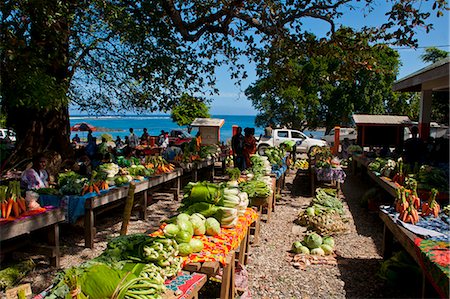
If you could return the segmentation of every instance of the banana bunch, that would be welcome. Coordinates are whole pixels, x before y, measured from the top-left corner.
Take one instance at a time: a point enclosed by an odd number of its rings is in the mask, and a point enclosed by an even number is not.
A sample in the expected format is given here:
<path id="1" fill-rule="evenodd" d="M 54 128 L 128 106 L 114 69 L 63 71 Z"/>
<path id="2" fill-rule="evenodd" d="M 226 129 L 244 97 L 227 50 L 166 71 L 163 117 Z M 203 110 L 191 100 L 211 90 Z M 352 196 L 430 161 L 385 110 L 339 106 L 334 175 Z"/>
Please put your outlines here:
<path id="1" fill-rule="evenodd" d="M 305 170 L 309 169 L 309 164 L 307 160 L 306 159 L 302 159 L 300 160 L 296 160 L 296 161 L 293 166 L 294 169 L 298 169 Z"/>

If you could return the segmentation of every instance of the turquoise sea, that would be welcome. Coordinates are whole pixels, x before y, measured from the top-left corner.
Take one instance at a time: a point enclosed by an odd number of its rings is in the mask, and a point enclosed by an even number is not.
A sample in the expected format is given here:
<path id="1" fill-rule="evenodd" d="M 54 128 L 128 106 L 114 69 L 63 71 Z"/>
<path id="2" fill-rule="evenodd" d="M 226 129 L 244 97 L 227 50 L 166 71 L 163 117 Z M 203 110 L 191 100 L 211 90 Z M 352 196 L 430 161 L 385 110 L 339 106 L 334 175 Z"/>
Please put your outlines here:
<path id="1" fill-rule="evenodd" d="M 112 135 L 114 139 L 119 135 L 122 139 L 129 134 L 129 128 L 133 128 L 137 135 L 141 136 L 145 127 L 151 135 L 159 135 L 161 130 L 170 131 L 171 129 L 180 128 L 176 123 L 172 122 L 170 116 L 166 115 L 135 115 L 113 116 L 92 116 L 72 115 L 70 118 L 70 125 L 72 126 L 78 123 L 85 122 L 101 130 L 93 132 L 94 136 L 98 137 L 105 133 Z M 212 118 L 218 118 L 226 120 L 220 132 L 221 136 L 221 141 L 225 142 L 232 137 L 232 125 L 240 126 L 243 128 L 248 127 L 255 128 L 255 136 L 257 137 L 264 132 L 264 128 L 255 127 L 255 115 L 213 115 Z M 305 131 L 306 135 L 312 134 L 315 138 L 323 136 L 323 132 L 317 131 Z M 87 136 L 87 132 L 72 132 L 72 137 L 77 133 L 83 139 Z M 197 133 L 194 127 L 192 134 Z"/>

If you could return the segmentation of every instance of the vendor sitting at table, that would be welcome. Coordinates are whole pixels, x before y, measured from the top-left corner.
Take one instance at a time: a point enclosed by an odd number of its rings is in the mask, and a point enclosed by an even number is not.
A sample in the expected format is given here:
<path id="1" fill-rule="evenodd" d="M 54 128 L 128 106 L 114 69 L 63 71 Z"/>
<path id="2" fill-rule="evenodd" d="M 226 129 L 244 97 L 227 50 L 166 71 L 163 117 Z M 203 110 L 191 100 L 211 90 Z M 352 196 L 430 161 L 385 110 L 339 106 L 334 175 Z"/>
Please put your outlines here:
<path id="1" fill-rule="evenodd" d="M 47 159 L 42 155 L 38 155 L 33 158 L 33 162 L 32 167 L 27 169 L 22 173 L 21 180 L 21 187 L 27 190 L 32 190 L 49 187 L 49 175 L 46 169 Z"/>

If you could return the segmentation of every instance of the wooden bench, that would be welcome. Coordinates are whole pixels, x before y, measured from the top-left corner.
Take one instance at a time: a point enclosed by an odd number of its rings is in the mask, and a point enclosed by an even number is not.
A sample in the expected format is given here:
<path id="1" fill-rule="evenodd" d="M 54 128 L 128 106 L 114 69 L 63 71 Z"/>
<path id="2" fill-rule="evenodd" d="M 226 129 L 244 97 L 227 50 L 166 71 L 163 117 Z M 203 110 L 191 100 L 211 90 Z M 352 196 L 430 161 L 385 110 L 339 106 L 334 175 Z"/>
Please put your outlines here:
<path id="1" fill-rule="evenodd" d="M 22 237 L 30 234 L 40 229 L 47 230 L 47 242 L 48 246 L 31 244 L 38 247 L 41 252 L 43 252 L 50 257 L 50 264 L 55 267 L 60 267 L 59 229 L 59 223 L 65 220 L 64 212 L 58 208 L 57 209 L 47 210 L 46 212 L 10 222 L 0 225 L 0 240 L 2 243 L 1 248 L 2 254 L 8 251 L 16 250 L 18 246 L 22 246 L 30 242 L 30 238 L 24 243 L 12 243 L 12 245 L 6 243 L 12 239 L 18 237 Z"/>
<path id="2" fill-rule="evenodd" d="M 94 238 L 96 233 L 95 224 L 95 217 L 96 211 L 115 204 L 122 204 L 124 199 L 128 196 L 129 187 L 127 185 L 126 187 L 116 188 L 104 194 L 86 199 L 85 206 L 85 214 L 84 218 L 85 232 L 85 247 L 93 248 L 94 244 Z M 175 181 L 175 187 L 174 189 L 176 201 L 177 200 L 180 192 L 180 178 L 182 173 L 182 169 L 176 169 L 174 172 L 168 173 L 152 177 L 148 180 L 141 181 L 136 183 L 135 193 L 144 192 L 141 201 L 141 209 L 140 214 L 143 219 L 146 219 L 147 215 L 148 196 L 148 192 L 151 192 L 152 188 L 162 185 L 171 181 Z"/>

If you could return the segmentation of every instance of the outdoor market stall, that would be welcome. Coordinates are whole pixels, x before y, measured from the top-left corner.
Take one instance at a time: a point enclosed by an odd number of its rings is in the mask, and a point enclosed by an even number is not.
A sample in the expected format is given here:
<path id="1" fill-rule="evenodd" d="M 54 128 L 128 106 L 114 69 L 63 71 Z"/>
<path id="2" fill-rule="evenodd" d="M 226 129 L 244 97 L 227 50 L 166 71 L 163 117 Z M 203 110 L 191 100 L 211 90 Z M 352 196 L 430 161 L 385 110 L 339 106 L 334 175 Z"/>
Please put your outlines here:
<path id="1" fill-rule="evenodd" d="M 440 219 L 420 219 L 416 226 L 405 223 L 399 219 L 399 214 L 395 212 L 393 208 L 389 207 L 382 207 L 379 214 L 384 224 L 383 245 L 382 249 L 384 259 L 389 258 L 392 254 L 392 246 L 394 236 L 422 269 L 423 278 L 428 280 L 438 293 L 441 298 L 449 298 L 450 264 L 449 229 L 448 216 L 442 214 Z M 427 222 L 434 222 L 439 223 L 439 228 L 427 226 Z M 422 296 L 425 291 L 425 285 L 423 282 L 422 287 Z M 439 221 L 447 216 L 447 222 Z"/>

